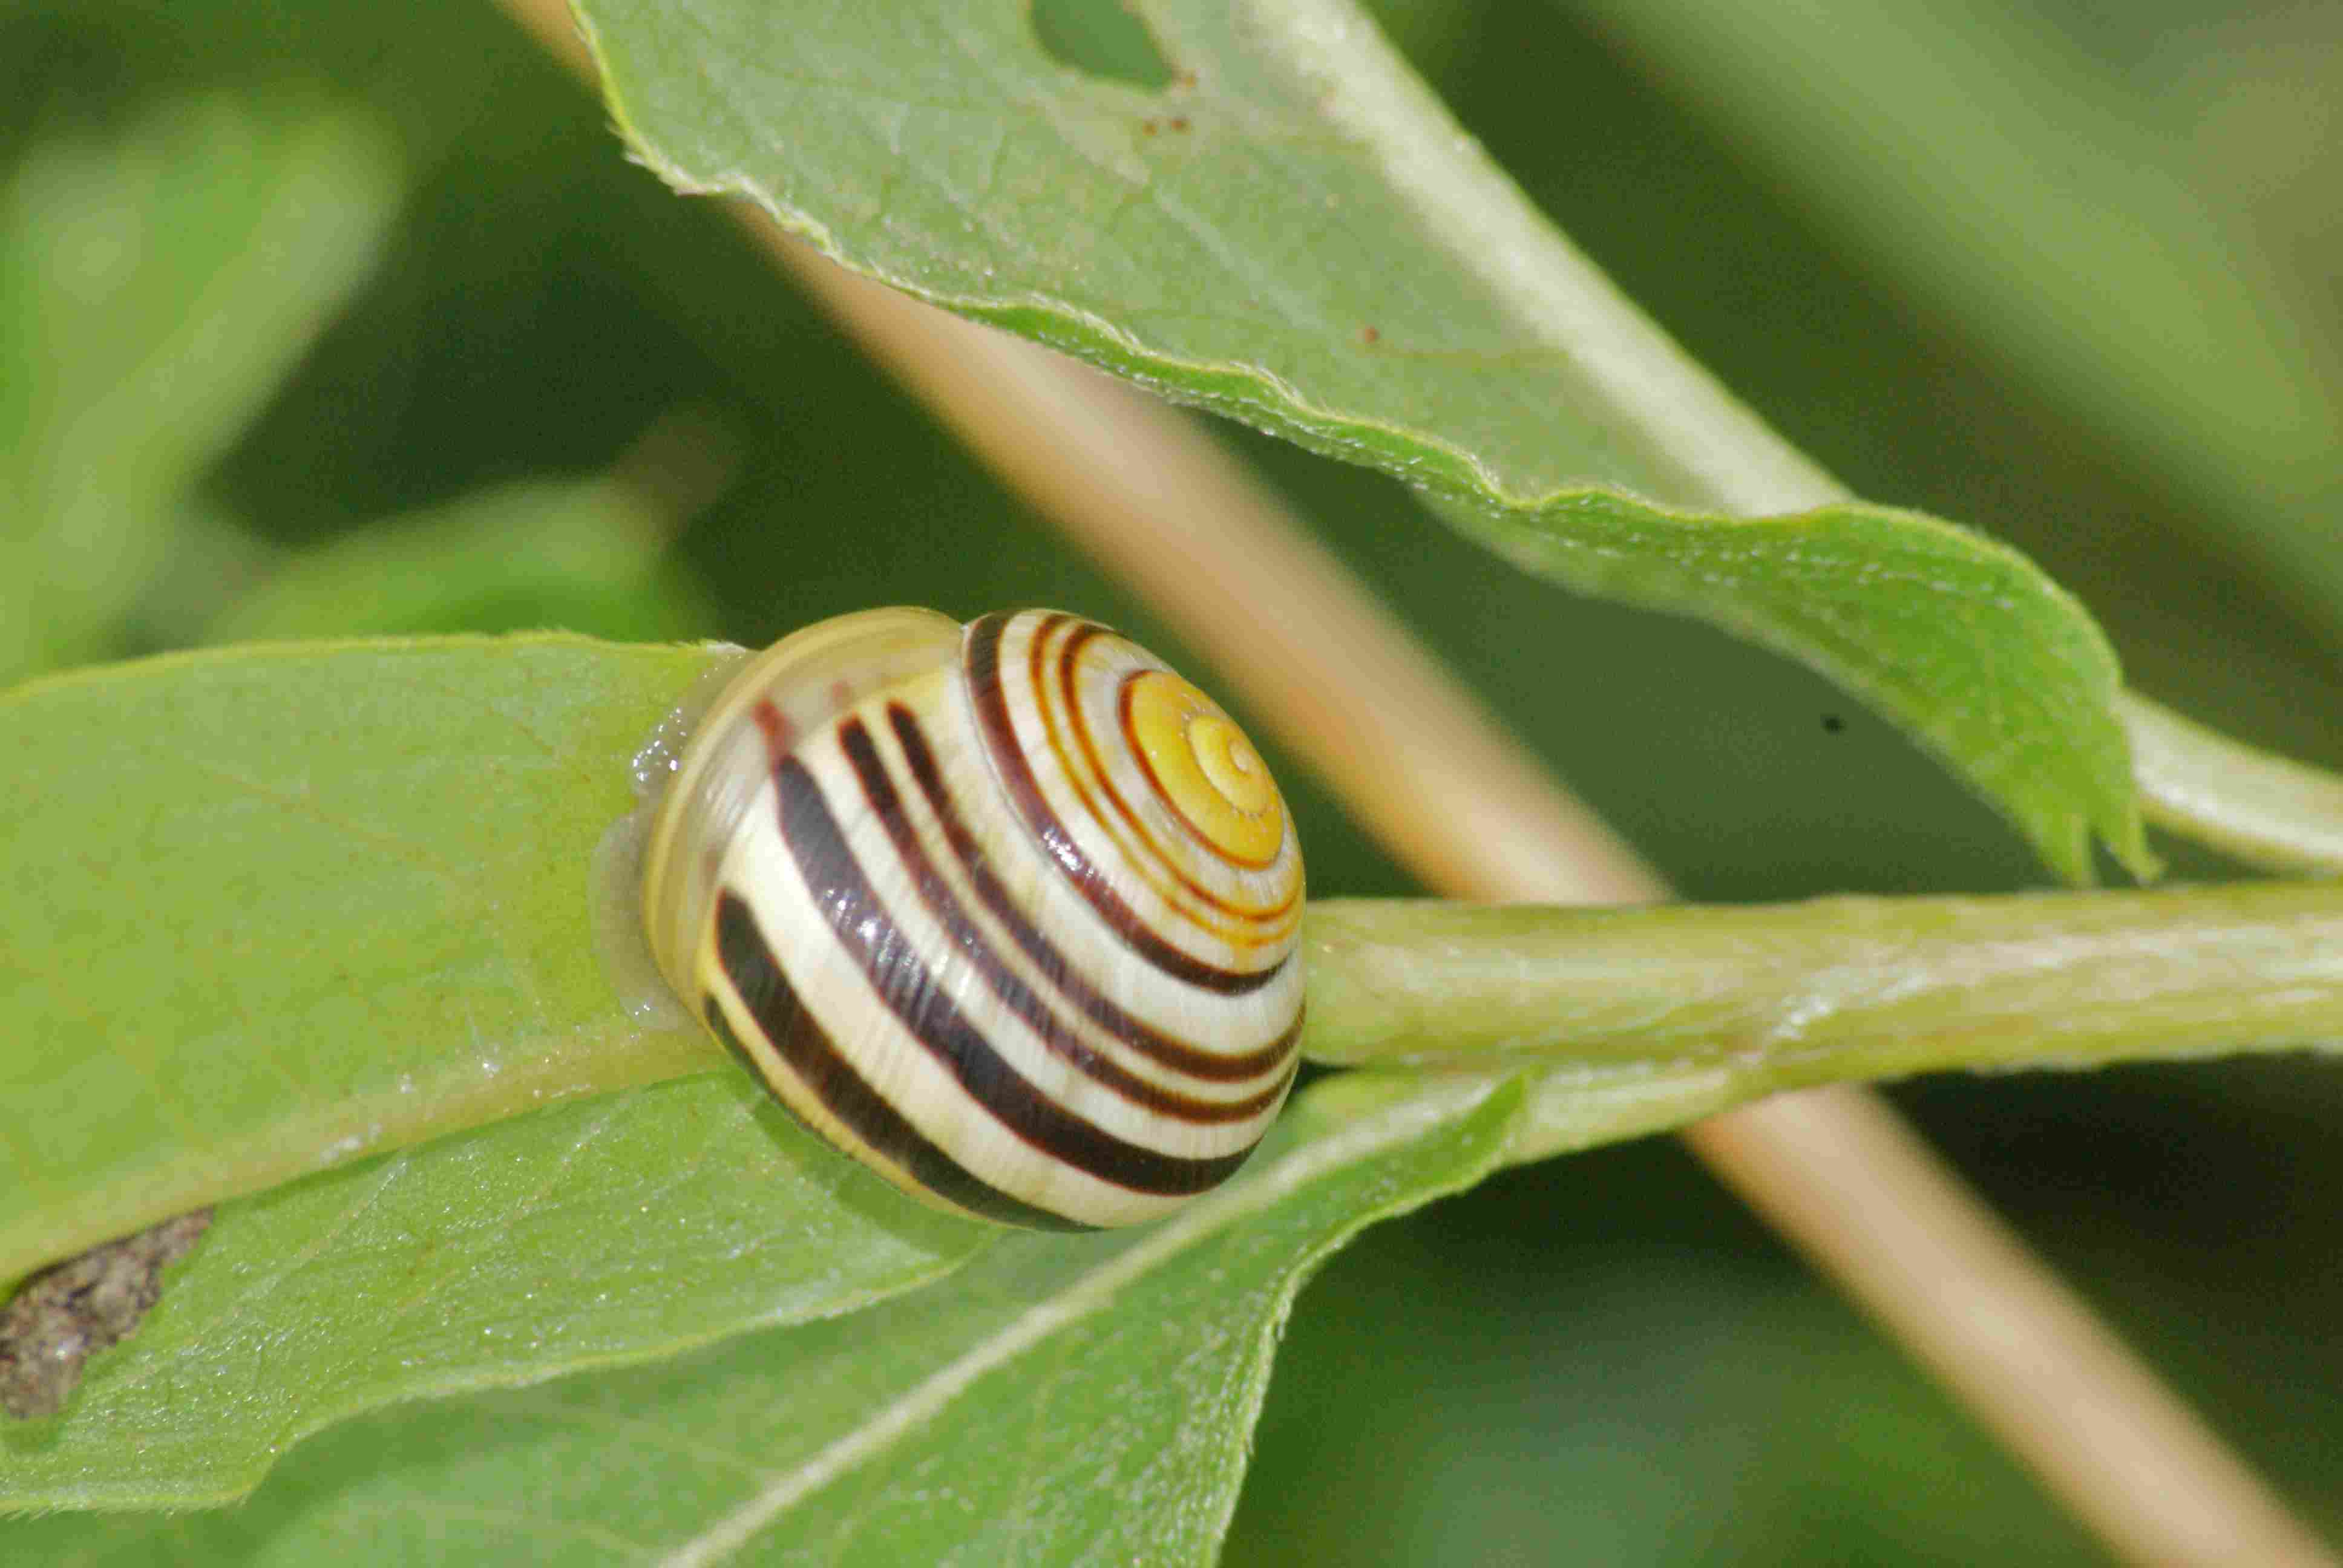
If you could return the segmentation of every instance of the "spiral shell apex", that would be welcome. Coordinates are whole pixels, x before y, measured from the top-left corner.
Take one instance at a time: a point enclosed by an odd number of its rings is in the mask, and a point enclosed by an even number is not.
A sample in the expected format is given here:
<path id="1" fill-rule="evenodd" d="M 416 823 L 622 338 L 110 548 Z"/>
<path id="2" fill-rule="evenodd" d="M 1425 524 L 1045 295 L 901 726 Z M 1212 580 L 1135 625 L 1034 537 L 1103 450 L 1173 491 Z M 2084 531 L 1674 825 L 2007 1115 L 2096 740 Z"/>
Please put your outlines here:
<path id="1" fill-rule="evenodd" d="M 1303 1004 L 1298 930 L 1304 892 L 1300 854 L 1281 794 L 1242 730 L 1203 693 L 1120 634 L 1074 616 L 1039 610 L 990 615 L 963 627 L 930 610 L 883 609 L 848 616 L 799 631 L 749 662 L 687 745 L 653 824 L 646 861 L 644 917 L 653 955 L 668 982 L 802 1121 L 900 1187 L 931 1202 L 1011 1224 L 1073 1230 L 1143 1221 L 1224 1181 L 1265 1133 L 1292 1082 Z"/>

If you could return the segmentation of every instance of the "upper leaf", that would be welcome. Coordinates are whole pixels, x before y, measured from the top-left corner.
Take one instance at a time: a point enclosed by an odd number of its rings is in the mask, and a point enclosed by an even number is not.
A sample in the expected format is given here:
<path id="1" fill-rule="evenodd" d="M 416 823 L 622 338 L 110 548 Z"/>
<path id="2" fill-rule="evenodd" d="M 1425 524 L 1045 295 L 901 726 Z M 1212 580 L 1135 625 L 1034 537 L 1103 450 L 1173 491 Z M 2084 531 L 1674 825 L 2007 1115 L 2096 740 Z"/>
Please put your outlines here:
<path id="1" fill-rule="evenodd" d="M 1881 707 L 2003 808 L 2061 875 L 2087 879 L 2093 831 L 2137 871 L 2148 869 L 2117 722 L 2113 655 L 2083 612 L 2020 557 L 1956 528 L 1905 512 L 1855 506 L 1693 366 L 1535 215 L 1352 8 L 1337 0 L 1139 6 L 1172 75 L 1161 93 L 1091 76 L 1051 56 L 1022 8 L 949 4 L 777 7 L 733 0 L 580 0 L 617 117 L 639 156 L 683 189 L 742 191 L 847 266 L 946 307 L 1036 337 L 1167 393 L 1405 478 L 1523 565 L 1583 588 L 1703 617 L 1815 665 Z"/>

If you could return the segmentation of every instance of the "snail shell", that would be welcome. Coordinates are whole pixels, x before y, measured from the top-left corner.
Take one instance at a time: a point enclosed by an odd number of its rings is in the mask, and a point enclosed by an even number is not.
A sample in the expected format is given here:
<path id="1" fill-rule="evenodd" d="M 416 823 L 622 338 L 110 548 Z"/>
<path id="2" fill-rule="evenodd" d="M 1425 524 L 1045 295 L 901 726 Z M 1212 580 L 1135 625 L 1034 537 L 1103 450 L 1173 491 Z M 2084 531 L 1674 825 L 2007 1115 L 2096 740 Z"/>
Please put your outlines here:
<path id="1" fill-rule="evenodd" d="M 908 1192 L 946 1207 L 1012 1224 L 1071 1230 L 1143 1221 L 1215 1185 L 1239 1167 L 1277 1113 L 1295 1072 L 1303 995 L 1296 937 L 1304 889 L 1288 812 L 1260 757 L 1219 707 L 1150 654 L 1106 628 L 1055 611 L 995 613 L 963 627 L 934 611 L 897 608 L 852 614 L 799 631 L 746 664 L 693 733 L 653 822 L 645 860 L 643 916 L 652 954 L 667 981 L 801 1121 Z"/>

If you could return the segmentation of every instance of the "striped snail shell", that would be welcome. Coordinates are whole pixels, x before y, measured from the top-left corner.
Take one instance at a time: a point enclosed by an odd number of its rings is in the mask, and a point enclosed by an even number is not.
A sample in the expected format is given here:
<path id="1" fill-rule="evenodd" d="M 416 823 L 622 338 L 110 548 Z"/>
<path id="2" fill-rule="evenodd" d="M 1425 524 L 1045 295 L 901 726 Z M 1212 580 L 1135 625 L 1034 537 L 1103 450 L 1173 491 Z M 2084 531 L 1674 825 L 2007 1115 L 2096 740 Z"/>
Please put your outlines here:
<path id="1" fill-rule="evenodd" d="M 643 914 L 653 958 L 670 986 L 802 1121 L 900 1187 L 934 1204 L 1012 1224 L 1073 1230 L 1144 1221 L 1222 1181 L 1241 1164 L 1277 1113 L 1294 1075 L 1303 998 L 1296 935 L 1303 898 L 1302 862 L 1282 798 L 1257 753 L 1217 705 L 1150 654 L 1105 627 L 1054 611 L 997 613 L 963 626 L 930 610 L 891 608 L 850 615 L 799 631 L 746 664 L 692 734 L 653 822 L 645 859 Z"/>

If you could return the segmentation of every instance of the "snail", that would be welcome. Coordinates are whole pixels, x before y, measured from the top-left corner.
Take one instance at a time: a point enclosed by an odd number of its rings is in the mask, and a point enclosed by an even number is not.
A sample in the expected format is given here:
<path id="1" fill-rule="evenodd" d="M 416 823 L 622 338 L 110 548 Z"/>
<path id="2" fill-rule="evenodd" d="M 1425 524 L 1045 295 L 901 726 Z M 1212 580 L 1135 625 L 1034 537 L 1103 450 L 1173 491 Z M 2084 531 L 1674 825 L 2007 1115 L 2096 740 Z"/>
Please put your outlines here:
<path id="1" fill-rule="evenodd" d="M 668 985 L 797 1117 L 838 1148 L 924 1201 L 1012 1225 L 1077 1230 L 1142 1222 L 1220 1183 L 1242 1163 L 1277 1114 L 1295 1074 L 1303 1002 L 1297 935 L 1304 891 L 1300 855 L 1283 800 L 1259 755 L 1218 705 L 1150 654 L 1109 628 L 1068 614 L 1034 610 L 989 615 L 963 626 L 935 611 L 894 608 L 848 615 L 799 630 L 743 665 L 690 734 L 652 818 L 643 859 L 642 916 L 652 958 Z"/>

